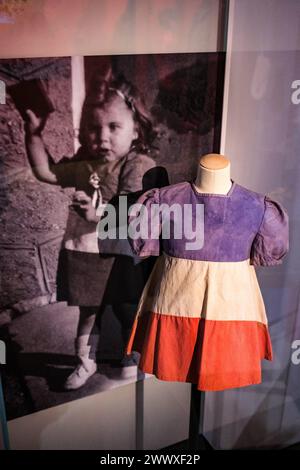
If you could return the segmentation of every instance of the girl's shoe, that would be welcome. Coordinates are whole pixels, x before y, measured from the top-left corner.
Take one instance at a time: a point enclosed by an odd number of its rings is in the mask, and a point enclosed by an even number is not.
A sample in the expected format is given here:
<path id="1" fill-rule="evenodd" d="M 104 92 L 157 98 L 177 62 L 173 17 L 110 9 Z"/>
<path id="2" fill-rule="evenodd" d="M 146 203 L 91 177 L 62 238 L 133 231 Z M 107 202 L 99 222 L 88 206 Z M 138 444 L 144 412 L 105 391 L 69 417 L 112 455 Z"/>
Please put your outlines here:
<path id="1" fill-rule="evenodd" d="M 75 390 L 83 386 L 87 381 L 97 370 L 97 365 L 95 361 L 90 360 L 90 364 L 88 366 L 84 363 L 79 364 L 66 380 L 64 387 L 65 390 Z"/>
<path id="2" fill-rule="evenodd" d="M 137 379 L 138 373 L 139 354 L 134 352 L 132 353 L 124 356 L 120 364 L 121 368 L 120 371 L 120 378 L 123 379 L 131 379 L 133 378 Z"/>
<path id="3" fill-rule="evenodd" d="M 79 364 L 66 380 L 64 386 L 64 390 L 75 390 L 83 386 L 87 381 L 97 370 L 97 365 L 95 357 L 94 347 L 91 346 L 94 340 L 93 336 L 89 335 L 79 335 L 75 340 L 75 347 L 76 355 L 79 361 Z"/>

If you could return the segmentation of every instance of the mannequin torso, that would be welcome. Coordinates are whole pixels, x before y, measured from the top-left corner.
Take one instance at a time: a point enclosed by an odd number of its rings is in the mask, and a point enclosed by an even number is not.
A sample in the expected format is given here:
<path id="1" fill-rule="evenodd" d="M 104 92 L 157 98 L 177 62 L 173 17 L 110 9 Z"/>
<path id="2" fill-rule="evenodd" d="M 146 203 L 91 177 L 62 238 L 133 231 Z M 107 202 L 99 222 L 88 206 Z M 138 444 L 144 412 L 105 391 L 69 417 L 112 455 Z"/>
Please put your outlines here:
<path id="1" fill-rule="evenodd" d="M 221 194 L 225 195 L 229 192 L 232 185 L 232 182 L 230 178 L 230 162 L 228 158 L 222 155 L 216 154 L 208 154 L 203 156 L 199 160 L 197 174 L 194 184 L 195 187 L 198 192 L 203 193 Z"/>

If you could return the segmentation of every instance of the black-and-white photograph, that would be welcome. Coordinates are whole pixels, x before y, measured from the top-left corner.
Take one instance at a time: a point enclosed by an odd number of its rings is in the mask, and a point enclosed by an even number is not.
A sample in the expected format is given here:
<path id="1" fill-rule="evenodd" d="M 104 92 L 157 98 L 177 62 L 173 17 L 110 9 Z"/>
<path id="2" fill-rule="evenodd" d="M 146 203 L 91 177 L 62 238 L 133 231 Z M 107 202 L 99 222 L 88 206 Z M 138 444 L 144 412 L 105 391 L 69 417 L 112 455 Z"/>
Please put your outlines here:
<path id="1" fill-rule="evenodd" d="M 156 259 L 152 256 L 142 259 L 133 254 L 127 241 L 99 240 L 96 229 L 108 203 L 116 204 L 120 195 L 126 196 L 129 203 L 134 203 L 142 193 L 149 189 L 194 179 L 199 156 L 219 151 L 223 93 L 225 53 L 205 53 L 165 54 L 7 59 L 0 60 L 0 80 L 5 84 L 6 102 L 0 109 L 1 174 L 0 187 L 0 255 L 1 261 L 0 338 L 6 345 L 7 365 L 2 375 L 7 415 L 9 420 L 70 401 L 148 378 L 138 369 L 139 353 L 125 354 L 140 297 Z"/>

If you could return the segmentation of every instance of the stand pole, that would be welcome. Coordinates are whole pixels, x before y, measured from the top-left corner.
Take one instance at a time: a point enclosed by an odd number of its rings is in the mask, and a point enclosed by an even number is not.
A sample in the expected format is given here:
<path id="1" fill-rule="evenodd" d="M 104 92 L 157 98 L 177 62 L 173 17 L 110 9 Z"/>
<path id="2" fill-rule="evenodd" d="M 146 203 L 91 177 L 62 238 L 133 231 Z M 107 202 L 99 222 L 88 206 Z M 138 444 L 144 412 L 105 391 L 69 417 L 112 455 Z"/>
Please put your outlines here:
<path id="1" fill-rule="evenodd" d="M 196 384 L 192 384 L 191 387 L 190 417 L 189 432 L 189 440 L 188 442 L 189 450 L 212 450 L 213 448 L 206 439 L 203 434 L 204 414 L 204 404 L 205 392 L 198 390 Z"/>
<path id="2" fill-rule="evenodd" d="M 144 388 L 145 374 L 142 376 L 138 376 L 135 387 L 136 397 L 136 408 L 135 406 L 136 412 L 136 450 L 144 450 Z M 137 374 L 142 374 L 139 370 Z"/>

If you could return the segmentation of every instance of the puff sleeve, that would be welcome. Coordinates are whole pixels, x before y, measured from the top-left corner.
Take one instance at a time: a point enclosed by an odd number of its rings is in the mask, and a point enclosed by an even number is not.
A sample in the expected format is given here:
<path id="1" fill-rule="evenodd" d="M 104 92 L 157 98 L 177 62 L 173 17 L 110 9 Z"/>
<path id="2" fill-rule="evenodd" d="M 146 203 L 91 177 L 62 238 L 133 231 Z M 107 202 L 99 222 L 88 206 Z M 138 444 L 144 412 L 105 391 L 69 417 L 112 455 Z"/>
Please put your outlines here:
<path id="1" fill-rule="evenodd" d="M 130 211 L 128 219 L 128 228 L 129 242 L 134 253 L 140 257 L 159 256 L 160 252 L 161 215 L 159 209 L 159 191 L 158 187 L 153 189 L 149 190 L 140 196 L 134 205 L 130 207 Z"/>
<path id="2" fill-rule="evenodd" d="M 287 252 L 289 248 L 288 219 L 288 216 L 286 212 L 280 204 L 266 196 L 264 201 L 265 205 L 264 215 L 258 232 L 255 237 L 251 248 L 250 263 L 255 266 L 273 266 L 281 264 L 284 256 Z"/>

